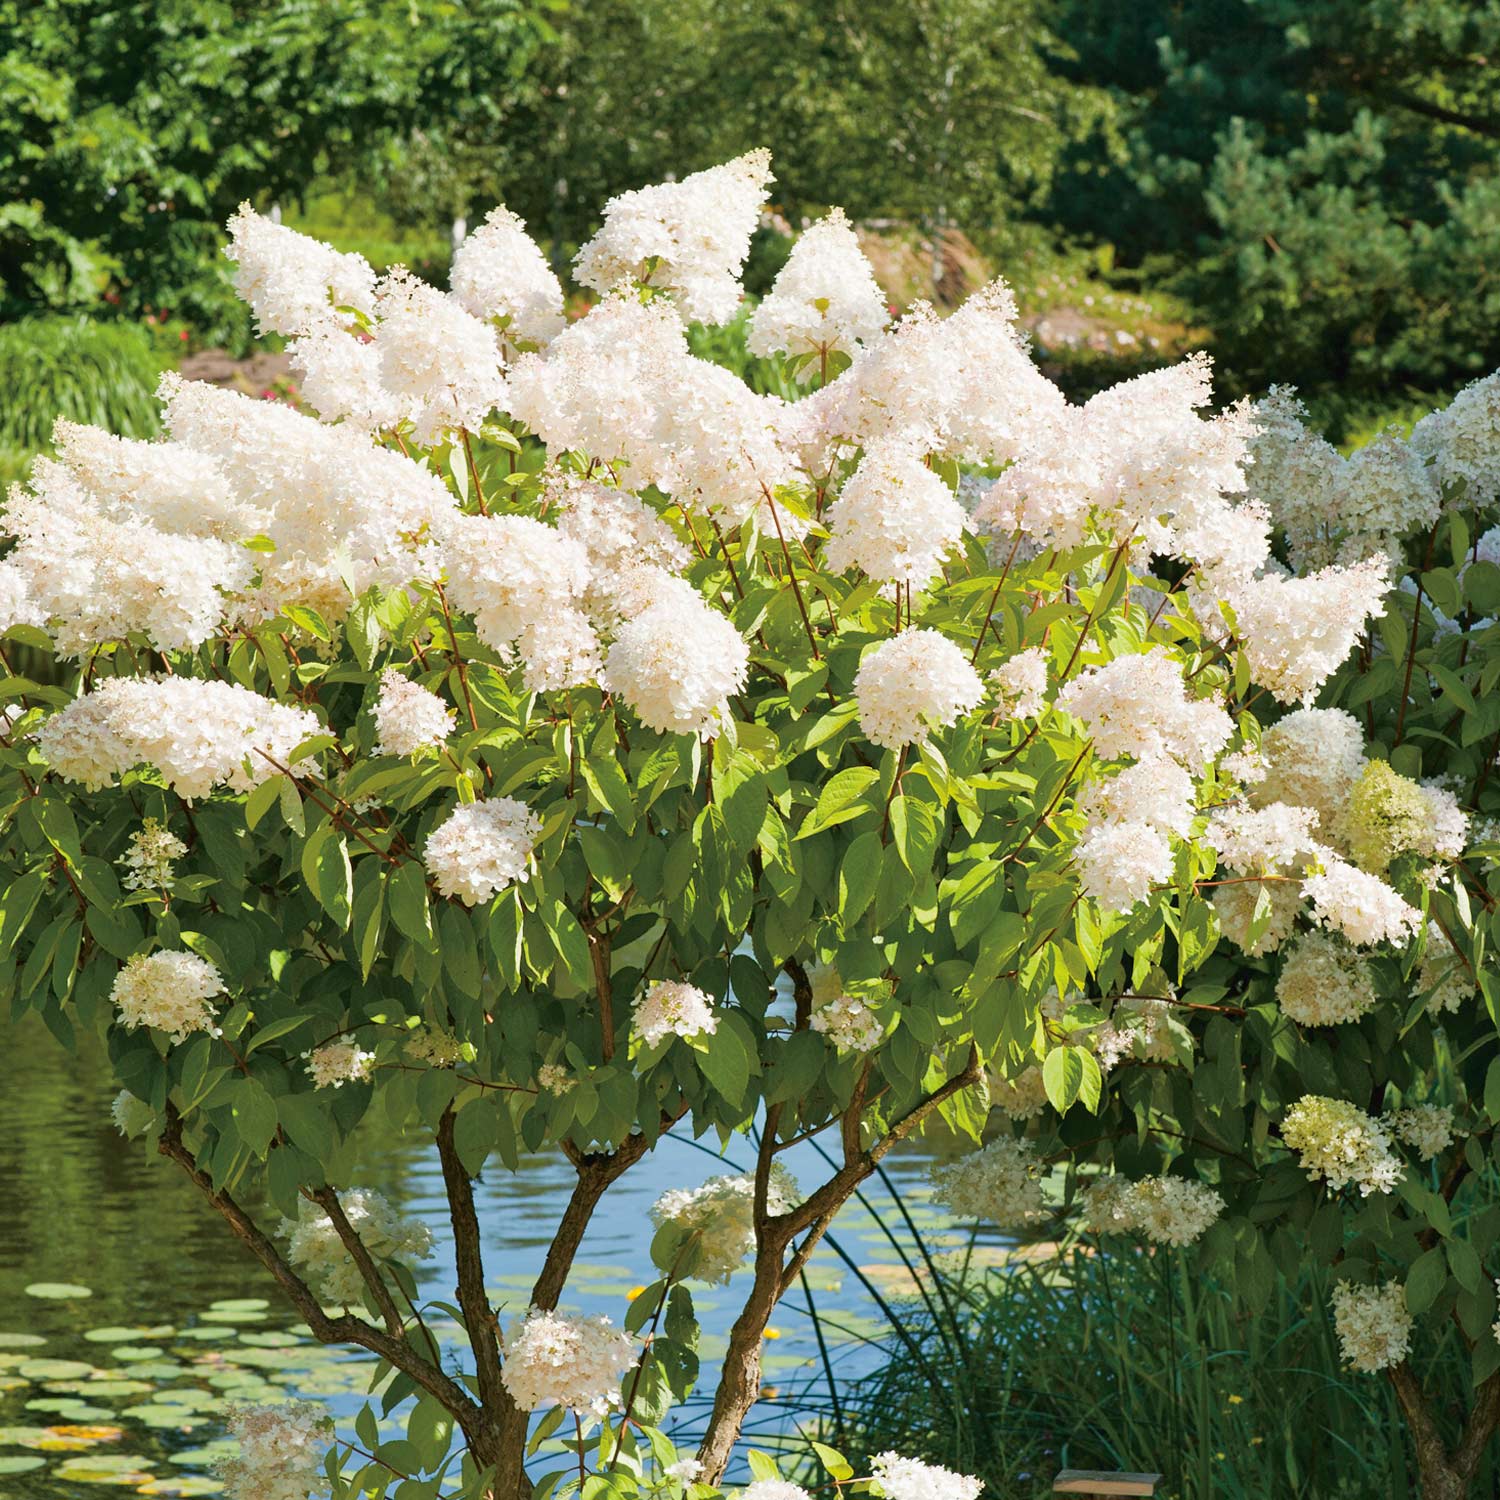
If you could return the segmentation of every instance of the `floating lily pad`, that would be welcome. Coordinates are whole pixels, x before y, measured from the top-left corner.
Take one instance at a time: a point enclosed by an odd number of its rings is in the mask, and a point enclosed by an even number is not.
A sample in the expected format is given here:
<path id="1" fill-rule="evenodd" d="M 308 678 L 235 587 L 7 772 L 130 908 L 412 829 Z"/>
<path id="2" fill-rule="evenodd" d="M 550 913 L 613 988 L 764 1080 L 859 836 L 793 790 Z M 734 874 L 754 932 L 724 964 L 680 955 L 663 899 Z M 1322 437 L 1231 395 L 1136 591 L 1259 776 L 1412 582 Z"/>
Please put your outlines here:
<path id="1" fill-rule="evenodd" d="M 248 1322 L 252 1323 L 266 1320 L 269 1314 L 264 1310 L 245 1308 L 211 1308 L 200 1315 L 205 1322 L 235 1324 Z"/>
<path id="2" fill-rule="evenodd" d="M 0 1332 L 0 1348 L 32 1348 L 44 1345 L 47 1341 L 44 1336 L 25 1332 Z"/>
<path id="3" fill-rule="evenodd" d="M 26 1403 L 26 1409 L 52 1413 L 78 1423 L 109 1421 L 117 1415 L 112 1409 L 92 1405 L 80 1399 L 61 1397 L 34 1398 Z"/>
<path id="4" fill-rule="evenodd" d="M 172 1324 L 151 1326 L 123 1327 L 103 1327 L 86 1331 L 83 1337 L 90 1342 L 124 1344 L 138 1343 L 172 1337 L 176 1331 Z"/>
<path id="5" fill-rule="evenodd" d="M 159 1497 L 170 1497 L 174 1500 L 221 1494 L 223 1487 L 220 1482 L 208 1476 L 168 1476 L 139 1487 L 138 1493 L 144 1496 Z"/>
<path id="6" fill-rule="evenodd" d="M 0 1475 L 10 1475 L 31 1472 L 46 1465 L 47 1460 L 37 1457 L 17 1455 L 0 1457 Z"/>
<path id="7" fill-rule="evenodd" d="M 73 1482 L 136 1487 L 155 1478 L 150 1469 L 151 1460 L 142 1455 L 125 1454 L 121 1455 L 93 1455 L 65 1460 L 54 1470 L 55 1477 Z"/>
<path id="8" fill-rule="evenodd" d="M 16 1446 L 41 1451 L 63 1452 L 84 1450 L 101 1444 L 115 1442 L 124 1436 L 122 1427 L 111 1425 L 61 1424 L 47 1427 L 0 1427 L 0 1446 Z"/>
<path id="9" fill-rule="evenodd" d="M 209 1305 L 213 1311 L 244 1311 L 248 1312 L 263 1311 L 270 1307 L 269 1301 L 263 1298 L 241 1298 L 237 1299 L 222 1299 L 214 1301 Z"/>
<path id="10" fill-rule="evenodd" d="M 48 1390 L 78 1394 L 101 1399 L 149 1393 L 153 1388 L 149 1383 L 135 1380 L 100 1380 L 49 1382 Z"/>
<path id="11" fill-rule="evenodd" d="M 94 1374 L 94 1367 L 86 1362 L 57 1359 L 31 1359 L 18 1367 L 18 1373 L 29 1379 L 41 1381 L 70 1380 Z"/>
<path id="12" fill-rule="evenodd" d="M 281 1331 L 252 1331 L 243 1333 L 239 1337 L 239 1342 L 254 1347 L 273 1348 L 301 1347 L 303 1341 L 291 1334 Z"/>
<path id="13" fill-rule="evenodd" d="M 238 1450 L 238 1445 L 230 1439 L 221 1439 L 211 1444 L 189 1449 L 184 1449 L 170 1455 L 169 1461 L 174 1465 L 190 1468 L 209 1468 L 226 1458 L 234 1457 Z"/>
<path id="14" fill-rule="evenodd" d="M 57 1282 L 39 1282 L 30 1284 L 24 1289 L 26 1294 L 36 1298 L 54 1300 L 65 1300 L 89 1298 L 93 1295 L 92 1289 L 78 1284 Z"/>
<path id="15" fill-rule="evenodd" d="M 231 1339 L 235 1336 L 232 1329 L 220 1327 L 195 1327 L 180 1330 L 176 1336 L 180 1339 L 203 1341 L 223 1341 Z"/>
<path id="16" fill-rule="evenodd" d="M 206 1415 L 196 1414 L 190 1409 L 177 1405 L 171 1405 L 150 1402 L 125 1409 L 121 1415 L 151 1428 L 179 1431 L 186 1431 L 211 1424 L 214 1419 Z"/>

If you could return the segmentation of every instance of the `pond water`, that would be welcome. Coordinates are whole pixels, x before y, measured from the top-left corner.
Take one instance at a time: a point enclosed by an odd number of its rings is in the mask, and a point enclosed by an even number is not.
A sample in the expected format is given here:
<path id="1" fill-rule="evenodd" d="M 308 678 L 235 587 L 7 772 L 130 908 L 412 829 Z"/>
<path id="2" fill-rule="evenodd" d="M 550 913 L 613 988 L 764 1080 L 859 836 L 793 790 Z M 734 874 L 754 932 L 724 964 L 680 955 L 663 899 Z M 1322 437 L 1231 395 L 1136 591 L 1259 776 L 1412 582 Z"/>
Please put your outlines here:
<path id="1" fill-rule="evenodd" d="M 114 1132 L 107 1111 L 113 1092 L 103 1057 L 70 1058 L 38 1024 L 8 1028 L 0 1072 L 0 1498 L 20 1500 L 94 1500 L 109 1492 L 181 1497 L 219 1493 L 207 1469 L 222 1447 L 222 1407 L 228 1399 L 276 1400 L 292 1394 L 316 1397 L 344 1416 L 358 1409 L 372 1368 L 366 1361 L 312 1344 L 270 1281 L 170 1164 Z M 865 1203 L 851 1203 L 774 1319 L 764 1355 L 768 1397 L 752 1416 L 753 1441 L 765 1447 L 829 1406 L 829 1366 L 840 1384 L 878 1361 L 886 1321 L 879 1302 L 911 1294 L 913 1281 L 886 1229 L 911 1253 L 891 1187 L 936 1246 L 953 1242 L 925 1202 L 925 1155 L 911 1150 L 888 1158 L 889 1180 L 873 1180 Z M 750 1164 L 678 1132 L 610 1189 L 591 1226 L 563 1306 L 622 1321 L 631 1291 L 652 1280 L 647 1211 L 660 1192 Z M 493 1162 L 477 1190 L 491 1291 L 503 1323 L 522 1307 L 571 1184 L 572 1170 L 561 1157 L 536 1157 L 514 1175 Z M 365 1182 L 433 1228 L 434 1257 L 417 1268 L 425 1297 L 452 1300 L 446 1205 L 435 1155 L 374 1135 Z M 713 1371 L 742 1286 L 738 1277 L 727 1287 L 692 1287 L 704 1334 L 700 1351 L 706 1375 Z M 805 1188 L 828 1171 L 814 1143 L 803 1143 L 782 1158 Z M 711 1388 L 675 1417 L 676 1435 L 687 1443 L 706 1415 Z"/>

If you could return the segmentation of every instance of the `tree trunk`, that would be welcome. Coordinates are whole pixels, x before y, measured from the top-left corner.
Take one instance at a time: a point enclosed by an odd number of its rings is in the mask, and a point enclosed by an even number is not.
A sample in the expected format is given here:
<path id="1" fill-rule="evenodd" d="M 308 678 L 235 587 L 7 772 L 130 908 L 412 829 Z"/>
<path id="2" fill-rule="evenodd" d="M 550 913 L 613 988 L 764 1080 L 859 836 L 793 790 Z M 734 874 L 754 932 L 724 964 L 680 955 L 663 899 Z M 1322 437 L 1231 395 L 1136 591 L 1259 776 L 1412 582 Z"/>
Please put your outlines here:
<path id="1" fill-rule="evenodd" d="M 743 1423 L 760 1394 L 761 1356 L 764 1333 L 780 1296 L 786 1238 L 764 1241 L 757 1252 L 753 1288 L 731 1330 L 710 1420 L 698 1457 L 703 1467 L 702 1482 L 715 1483 L 722 1478 Z"/>
<path id="2" fill-rule="evenodd" d="M 1386 1371 L 1403 1412 L 1416 1454 L 1421 1500 L 1470 1500 L 1473 1480 L 1500 1419 L 1500 1376 L 1492 1375 L 1478 1388 L 1458 1445 L 1450 1452 L 1439 1430 L 1426 1397 L 1411 1367 L 1404 1361 Z"/>

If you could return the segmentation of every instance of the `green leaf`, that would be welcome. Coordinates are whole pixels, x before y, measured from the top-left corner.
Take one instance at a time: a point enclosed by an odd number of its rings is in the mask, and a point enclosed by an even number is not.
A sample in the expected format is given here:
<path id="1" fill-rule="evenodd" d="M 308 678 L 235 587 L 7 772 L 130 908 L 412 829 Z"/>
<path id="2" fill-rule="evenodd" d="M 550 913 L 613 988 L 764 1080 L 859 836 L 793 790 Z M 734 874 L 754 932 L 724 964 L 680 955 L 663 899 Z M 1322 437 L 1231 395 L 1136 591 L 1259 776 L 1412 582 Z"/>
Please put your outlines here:
<path id="1" fill-rule="evenodd" d="M 847 934 L 865 913 L 874 897 L 880 880 L 883 850 L 878 834 L 872 830 L 867 830 L 856 837 L 846 850 L 839 873 L 838 914 L 843 931 Z"/>
<path id="2" fill-rule="evenodd" d="M 710 1083 L 731 1104 L 737 1106 L 743 1101 L 754 1066 L 754 1044 L 748 1026 L 741 1017 L 731 1012 L 720 1016 L 717 1030 L 693 1043 L 701 1071 Z"/>
<path id="3" fill-rule="evenodd" d="M 418 864 L 405 863 L 390 873 L 386 881 L 387 903 L 391 919 L 399 931 L 424 947 L 433 947 L 434 938 L 424 872 Z"/>
<path id="4" fill-rule="evenodd" d="M 1060 1046 L 1049 1052 L 1043 1063 L 1042 1073 L 1045 1092 L 1050 1103 L 1060 1113 L 1064 1113 L 1079 1099 L 1085 1080 L 1084 1049 L 1076 1046 Z"/>
<path id="5" fill-rule="evenodd" d="M 236 1081 L 231 1098 L 231 1112 L 241 1140 L 258 1155 L 263 1156 L 277 1128 L 278 1114 L 275 1101 L 263 1085 L 255 1078 L 243 1077 Z"/>
<path id="6" fill-rule="evenodd" d="M 1432 1306 L 1440 1294 L 1447 1280 L 1447 1265 L 1441 1246 L 1426 1251 L 1414 1261 L 1408 1272 L 1405 1285 L 1408 1311 L 1418 1316 Z"/>
<path id="7" fill-rule="evenodd" d="M 804 820 L 795 837 L 800 840 L 824 829 L 849 820 L 868 810 L 868 805 L 859 801 L 867 790 L 879 781 L 879 773 L 872 767 L 853 767 L 836 773 L 824 786 L 813 810 Z"/>

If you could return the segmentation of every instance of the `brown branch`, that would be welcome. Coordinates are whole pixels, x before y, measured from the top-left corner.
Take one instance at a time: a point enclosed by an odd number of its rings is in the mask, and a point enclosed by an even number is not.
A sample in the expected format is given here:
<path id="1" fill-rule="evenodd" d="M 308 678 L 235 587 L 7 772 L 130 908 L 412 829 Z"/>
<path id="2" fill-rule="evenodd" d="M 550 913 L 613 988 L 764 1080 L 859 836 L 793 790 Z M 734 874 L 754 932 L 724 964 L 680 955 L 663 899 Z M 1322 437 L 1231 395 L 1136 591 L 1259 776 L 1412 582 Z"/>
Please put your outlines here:
<path id="1" fill-rule="evenodd" d="M 348 1218 L 337 1192 L 332 1186 L 324 1185 L 308 1195 L 324 1209 L 370 1292 L 392 1337 L 404 1338 L 404 1321 L 387 1285 L 367 1247 Z"/>
<path id="2" fill-rule="evenodd" d="M 476 1211 L 471 1179 L 460 1158 L 455 1141 L 456 1114 L 450 1101 L 440 1118 L 436 1138 L 454 1238 L 454 1254 L 457 1282 L 457 1297 L 476 1364 L 476 1376 L 481 1404 L 492 1410 L 505 1400 L 500 1376 L 501 1364 L 496 1321 L 485 1290 L 485 1276 L 480 1227 Z"/>
<path id="3" fill-rule="evenodd" d="M 309 1286 L 294 1272 L 276 1246 L 228 1192 L 217 1188 L 183 1142 L 181 1118 L 169 1103 L 166 1124 L 158 1143 L 160 1153 L 178 1164 L 242 1242 L 280 1286 L 315 1337 L 324 1344 L 345 1343 L 365 1348 L 407 1375 L 452 1414 L 472 1444 L 475 1436 L 483 1431 L 484 1413 L 468 1394 L 443 1371 L 420 1357 L 404 1339 L 397 1339 L 362 1318 L 347 1312 L 334 1318 L 328 1315 Z"/>

